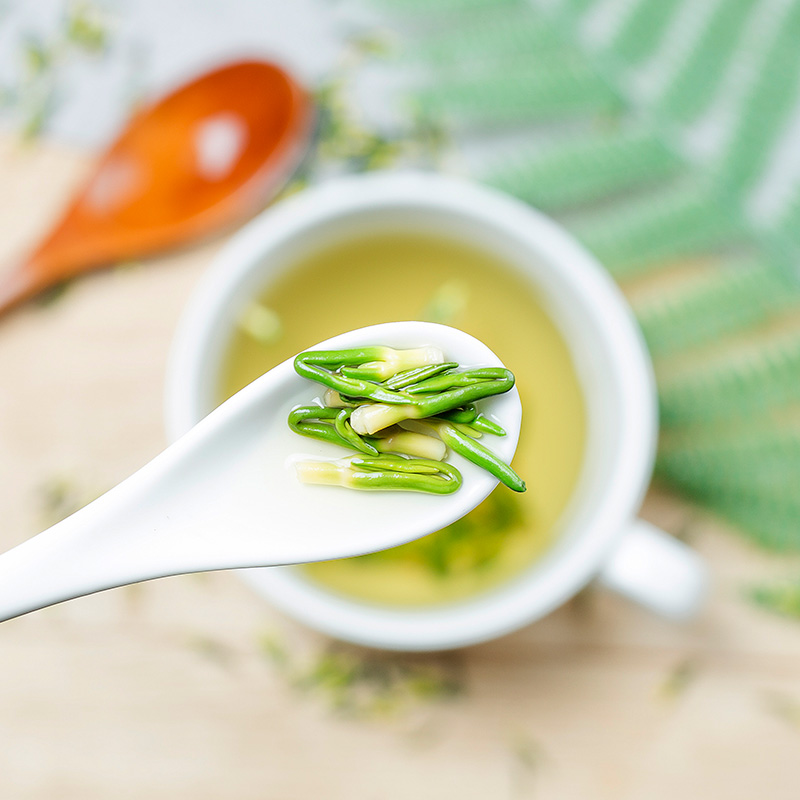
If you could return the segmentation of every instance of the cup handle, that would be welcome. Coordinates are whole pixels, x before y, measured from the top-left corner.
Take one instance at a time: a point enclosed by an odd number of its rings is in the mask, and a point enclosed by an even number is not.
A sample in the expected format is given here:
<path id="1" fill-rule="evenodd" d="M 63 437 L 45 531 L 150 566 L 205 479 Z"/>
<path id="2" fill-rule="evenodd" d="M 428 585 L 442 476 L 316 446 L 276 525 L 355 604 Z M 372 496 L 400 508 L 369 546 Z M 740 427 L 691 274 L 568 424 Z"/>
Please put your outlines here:
<path id="1" fill-rule="evenodd" d="M 674 619 L 688 619 L 700 609 L 707 594 L 709 581 L 707 565 L 695 551 L 646 521 L 638 519 L 633 521 L 622 541 L 603 568 L 599 576 L 600 583 L 662 616 Z"/>

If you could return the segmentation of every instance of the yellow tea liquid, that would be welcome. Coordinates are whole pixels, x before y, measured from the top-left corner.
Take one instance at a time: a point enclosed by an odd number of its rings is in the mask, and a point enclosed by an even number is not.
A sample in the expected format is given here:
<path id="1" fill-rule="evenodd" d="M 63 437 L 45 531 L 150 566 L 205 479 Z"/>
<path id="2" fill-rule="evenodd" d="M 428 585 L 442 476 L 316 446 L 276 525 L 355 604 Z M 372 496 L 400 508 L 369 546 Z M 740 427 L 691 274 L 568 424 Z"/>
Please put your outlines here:
<path id="1" fill-rule="evenodd" d="M 385 322 L 418 319 L 444 323 L 466 331 L 487 344 L 516 376 L 523 409 L 522 434 L 513 465 L 527 483 L 528 491 L 520 496 L 501 486 L 477 509 L 447 528 L 415 542 L 377 554 L 310 565 L 301 568 L 316 582 L 344 595 L 385 605 L 427 605 L 453 601 L 494 587 L 524 569 L 550 545 L 557 522 L 575 487 L 582 461 L 586 436 L 584 400 L 567 345 L 531 286 L 510 267 L 492 255 L 456 241 L 402 233 L 386 233 L 339 243 L 310 256 L 276 279 L 252 307 L 246 310 L 225 359 L 220 388 L 220 402 L 277 364 L 312 345 L 347 330 Z"/>

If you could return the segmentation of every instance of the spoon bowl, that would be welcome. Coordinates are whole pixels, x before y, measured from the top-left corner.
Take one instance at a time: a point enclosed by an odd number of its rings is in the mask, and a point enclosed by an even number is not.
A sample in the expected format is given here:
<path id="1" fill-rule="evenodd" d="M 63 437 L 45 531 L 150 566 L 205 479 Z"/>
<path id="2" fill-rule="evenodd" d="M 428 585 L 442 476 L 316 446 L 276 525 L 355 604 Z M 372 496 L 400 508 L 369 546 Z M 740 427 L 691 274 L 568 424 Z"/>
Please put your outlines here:
<path id="1" fill-rule="evenodd" d="M 293 457 L 309 455 L 318 458 L 342 456 L 341 450 L 325 442 L 301 438 L 288 430 L 286 420 L 291 407 L 320 395 L 320 387 L 297 375 L 291 359 L 272 369 L 228 400 L 142 469 L 87 507 L 0 557 L 0 621 L 71 598 L 156 577 L 217 569 L 286 565 L 354 556 L 393 547 L 443 528 L 477 506 L 498 484 L 495 477 L 455 454 L 450 459 L 463 474 L 463 485 L 457 492 L 445 496 L 402 492 L 356 492 L 334 487 L 301 485 L 290 468 Z M 434 323 L 398 322 L 366 327 L 337 336 L 310 349 L 345 349 L 377 343 L 400 349 L 436 344 L 449 358 L 467 366 L 503 366 L 488 347 L 462 331 Z M 508 434 L 492 443 L 492 448 L 505 462 L 511 462 L 519 436 L 522 409 L 515 389 L 482 402 L 484 413 L 502 426 Z"/>
<path id="2" fill-rule="evenodd" d="M 208 72 L 140 110 L 130 120 L 120 135 L 98 162 L 91 176 L 44 240 L 29 256 L 4 274 L 0 287 L 0 313 L 45 289 L 85 271 L 121 261 L 146 256 L 219 231 L 258 210 L 285 182 L 307 150 L 312 131 L 312 108 L 307 94 L 284 70 L 266 61 L 240 61 Z"/>

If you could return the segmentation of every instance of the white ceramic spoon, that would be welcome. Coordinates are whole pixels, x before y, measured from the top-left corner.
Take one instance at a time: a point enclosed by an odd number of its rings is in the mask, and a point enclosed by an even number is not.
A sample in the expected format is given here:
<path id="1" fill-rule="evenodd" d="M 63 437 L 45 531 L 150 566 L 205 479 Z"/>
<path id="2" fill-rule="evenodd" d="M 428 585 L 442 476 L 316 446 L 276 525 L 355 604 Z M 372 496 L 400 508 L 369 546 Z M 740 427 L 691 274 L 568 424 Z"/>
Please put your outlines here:
<path id="1" fill-rule="evenodd" d="M 297 376 L 290 359 L 260 377 L 202 420 L 197 426 L 124 482 L 67 519 L 0 556 L 0 621 L 59 602 L 117 586 L 170 575 L 219 569 L 284 565 L 347 557 L 389 548 L 438 530 L 473 509 L 498 483 L 494 477 L 454 454 L 449 458 L 463 473 L 464 485 L 450 496 L 402 492 L 369 492 L 299 484 L 288 462 L 297 455 L 342 457 L 341 448 L 293 434 L 285 423 L 290 409 L 321 394 L 322 387 Z M 310 349 L 340 349 L 378 343 L 402 349 L 430 344 L 440 346 L 447 358 L 463 365 L 500 366 L 500 361 L 483 343 L 455 328 L 423 322 L 401 322 L 372 326 L 342 334 Z M 522 413 L 517 389 L 482 402 L 483 410 L 506 429 L 507 437 L 486 436 L 483 440 L 507 462 L 512 460 L 519 434 Z"/>

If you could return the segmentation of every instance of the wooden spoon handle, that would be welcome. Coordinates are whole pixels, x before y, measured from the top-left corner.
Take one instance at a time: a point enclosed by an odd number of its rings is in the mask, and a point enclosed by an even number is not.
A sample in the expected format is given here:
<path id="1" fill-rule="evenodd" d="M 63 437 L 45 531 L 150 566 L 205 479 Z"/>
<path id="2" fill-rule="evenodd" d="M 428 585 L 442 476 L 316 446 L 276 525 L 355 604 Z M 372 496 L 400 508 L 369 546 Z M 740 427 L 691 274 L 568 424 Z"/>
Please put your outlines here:
<path id="1" fill-rule="evenodd" d="M 48 280 L 32 267 L 29 261 L 22 261 L 10 268 L 0 272 L 0 316 L 30 298 L 50 287 L 57 281 L 53 280 Z"/>
<path id="2" fill-rule="evenodd" d="M 99 268 L 105 264 L 95 262 L 78 250 L 62 247 L 52 236 L 35 250 L 7 269 L 0 270 L 0 316 L 29 299 L 86 271 Z"/>

